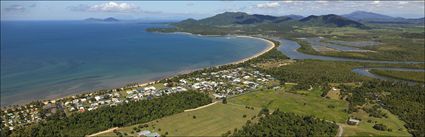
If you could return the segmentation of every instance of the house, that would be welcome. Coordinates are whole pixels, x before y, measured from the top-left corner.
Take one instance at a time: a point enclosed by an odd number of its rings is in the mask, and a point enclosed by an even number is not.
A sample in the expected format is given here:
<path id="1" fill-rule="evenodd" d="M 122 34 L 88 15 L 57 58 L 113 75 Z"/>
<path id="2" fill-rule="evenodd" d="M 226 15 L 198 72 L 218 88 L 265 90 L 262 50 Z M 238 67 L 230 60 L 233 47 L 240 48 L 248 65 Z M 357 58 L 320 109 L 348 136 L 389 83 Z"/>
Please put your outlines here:
<path id="1" fill-rule="evenodd" d="M 160 134 L 159 134 L 155 132 L 153 133 L 151 133 L 145 136 L 149 137 L 160 137 Z"/>
<path id="2" fill-rule="evenodd" d="M 84 107 L 80 107 L 79 110 L 79 112 L 85 112 L 85 108 Z"/>
<path id="3" fill-rule="evenodd" d="M 213 96 L 217 99 L 225 98 L 226 96 L 225 95 L 221 95 L 214 93 Z"/>
<path id="4" fill-rule="evenodd" d="M 98 101 L 102 99 L 104 97 L 100 96 L 95 96 L 96 101 Z"/>
<path id="5" fill-rule="evenodd" d="M 352 125 L 358 125 L 360 122 L 361 121 L 353 118 L 349 118 L 349 121 L 348 119 L 347 124 Z"/>
<path id="6" fill-rule="evenodd" d="M 140 131 L 138 134 L 138 136 L 146 136 L 152 133 L 148 130 L 143 130 L 145 131 Z"/>
<path id="7" fill-rule="evenodd" d="M 178 80 L 182 83 L 187 84 L 187 81 L 184 79 L 183 79 Z"/>
<path id="8" fill-rule="evenodd" d="M 150 87 L 146 87 L 143 89 L 147 91 L 150 90 L 155 90 L 157 89 L 153 86 L 148 86 Z"/>

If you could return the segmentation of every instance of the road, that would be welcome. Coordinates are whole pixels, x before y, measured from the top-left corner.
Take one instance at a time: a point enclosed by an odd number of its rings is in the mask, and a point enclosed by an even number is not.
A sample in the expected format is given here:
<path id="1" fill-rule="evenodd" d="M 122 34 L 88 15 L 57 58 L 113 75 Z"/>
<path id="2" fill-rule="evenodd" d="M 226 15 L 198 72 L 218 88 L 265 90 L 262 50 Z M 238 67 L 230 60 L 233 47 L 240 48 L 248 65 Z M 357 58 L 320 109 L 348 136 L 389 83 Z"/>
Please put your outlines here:
<path id="1" fill-rule="evenodd" d="M 344 129 L 343 128 L 339 123 L 338 125 L 338 131 L 336 137 L 342 137 L 343 131 Z"/>
<path id="2" fill-rule="evenodd" d="M 187 112 L 196 110 L 204 108 L 215 104 L 220 101 L 215 101 L 215 102 L 202 106 L 192 109 L 183 110 L 185 111 L 183 112 Z"/>
<path id="3" fill-rule="evenodd" d="M 116 127 L 103 131 L 93 134 L 86 136 L 89 137 L 94 137 L 108 132 L 112 132 L 114 130 L 119 128 L 117 127 Z"/>

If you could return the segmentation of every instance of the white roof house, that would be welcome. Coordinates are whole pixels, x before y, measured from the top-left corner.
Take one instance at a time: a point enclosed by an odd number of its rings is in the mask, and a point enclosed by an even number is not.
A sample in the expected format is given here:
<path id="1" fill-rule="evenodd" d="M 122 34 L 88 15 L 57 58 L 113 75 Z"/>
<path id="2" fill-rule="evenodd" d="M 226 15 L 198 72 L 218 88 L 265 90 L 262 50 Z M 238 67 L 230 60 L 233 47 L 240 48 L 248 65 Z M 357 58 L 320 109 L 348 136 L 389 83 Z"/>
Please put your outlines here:
<path id="1" fill-rule="evenodd" d="M 358 125 L 360 122 L 361 121 L 353 118 L 349 118 L 349 121 L 348 119 L 347 124 L 352 125 Z"/>
<path id="2" fill-rule="evenodd" d="M 143 130 L 145 131 L 141 131 L 137 134 L 140 136 L 146 136 L 151 133 L 149 130 Z"/>
<path id="3" fill-rule="evenodd" d="M 99 96 L 95 96 L 96 101 L 98 101 L 104 97 Z"/>

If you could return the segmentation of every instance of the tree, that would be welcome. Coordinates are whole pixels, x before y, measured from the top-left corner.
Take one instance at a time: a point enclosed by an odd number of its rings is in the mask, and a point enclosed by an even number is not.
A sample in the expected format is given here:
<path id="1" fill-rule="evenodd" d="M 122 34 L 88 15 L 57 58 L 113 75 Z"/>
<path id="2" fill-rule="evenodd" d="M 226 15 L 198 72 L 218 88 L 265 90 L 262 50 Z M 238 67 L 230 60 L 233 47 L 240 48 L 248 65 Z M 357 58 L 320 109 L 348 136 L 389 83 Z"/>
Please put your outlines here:
<path id="1" fill-rule="evenodd" d="M 227 104 L 227 98 L 226 97 L 222 99 L 222 103 L 225 104 Z"/>

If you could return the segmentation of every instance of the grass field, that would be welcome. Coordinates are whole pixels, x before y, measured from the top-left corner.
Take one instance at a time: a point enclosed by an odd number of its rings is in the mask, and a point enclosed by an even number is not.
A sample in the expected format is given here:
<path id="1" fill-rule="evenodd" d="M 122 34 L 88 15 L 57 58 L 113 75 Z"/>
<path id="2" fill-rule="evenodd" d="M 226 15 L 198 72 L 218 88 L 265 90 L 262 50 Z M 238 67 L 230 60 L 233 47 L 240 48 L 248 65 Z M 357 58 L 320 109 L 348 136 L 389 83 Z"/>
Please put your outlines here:
<path id="1" fill-rule="evenodd" d="M 279 109 L 285 112 L 291 112 L 302 115 L 312 115 L 316 117 L 337 122 L 339 123 L 343 123 L 348 119 L 348 114 L 344 112 L 348 105 L 346 101 L 339 100 L 335 100 L 327 99 L 320 97 L 321 91 L 318 89 L 314 89 L 311 91 L 307 92 L 308 94 L 303 93 L 303 95 L 299 94 L 290 93 L 282 91 L 275 91 L 269 90 L 249 93 L 242 96 L 239 96 L 229 99 L 230 104 L 231 103 L 251 106 L 260 107 L 266 107 L 270 109 Z"/>
<path id="2" fill-rule="evenodd" d="M 343 136 L 366 136 L 370 135 L 399 136 L 410 136 L 406 129 L 404 127 L 404 122 L 400 120 L 394 115 L 384 109 L 381 110 L 387 114 L 388 118 L 375 118 L 371 117 L 365 112 L 357 112 L 349 115 L 342 110 L 347 109 L 348 102 L 341 100 L 337 97 L 333 99 L 322 98 L 319 94 L 323 93 L 318 89 L 312 89 L 314 90 L 291 93 L 283 91 L 264 91 L 254 92 L 228 99 L 230 103 L 254 106 L 259 107 L 267 107 L 273 109 L 279 108 L 282 111 L 296 113 L 302 115 L 312 115 L 319 118 L 336 122 L 343 126 L 344 129 Z M 374 122 L 381 123 L 394 130 L 390 132 L 386 131 L 380 131 L 373 129 L 374 123 L 365 122 L 369 119 Z M 361 123 L 357 126 L 350 126 L 345 123 L 349 116 L 357 117 L 362 119 Z"/>
<path id="3" fill-rule="evenodd" d="M 167 117 L 146 123 L 150 126 L 141 130 L 148 130 L 157 132 L 163 135 L 168 131 L 168 136 L 219 136 L 224 133 L 230 130 L 232 131 L 236 128 L 240 128 L 245 124 L 247 120 L 250 120 L 253 116 L 257 115 L 260 109 L 256 108 L 253 110 L 245 108 L 245 106 L 228 104 L 217 103 L 213 105 L 202 109 L 193 111 L 180 113 Z M 139 126 L 137 125 L 127 127 L 119 128 L 118 131 L 132 135 L 131 132 L 133 128 Z M 114 132 L 110 132 L 99 136 L 116 136 Z M 244 119 L 243 115 L 247 115 Z M 192 118 L 196 115 L 196 119 Z"/>
<path id="4" fill-rule="evenodd" d="M 402 125 L 406 124 L 402 121 L 398 119 L 398 117 L 392 114 L 388 111 L 384 109 L 381 110 L 389 117 L 387 118 L 378 118 L 370 117 L 367 113 L 362 110 L 358 112 L 353 113 L 352 116 L 358 118 L 362 119 L 362 121 L 358 126 L 354 126 L 344 125 L 344 135 L 347 136 L 400 136 L 411 136 L 407 131 L 407 129 Z M 379 124 L 380 123 L 384 124 L 385 125 L 392 130 L 391 132 L 385 131 L 381 131 L 373 129 L 375 122 Z M 373 121 L 371 123 L 367 122 L 369 120 Z"/>
<path id="5" fill-rule="evenodd" d="M 425 82 L 425 72 L 414 72 L 404 71 L 386 70 L 382 70 L 372 69 L 370 72 L 375 74 L 389 77 L 399 79 L 413 81 L 421 82 Z"/>

